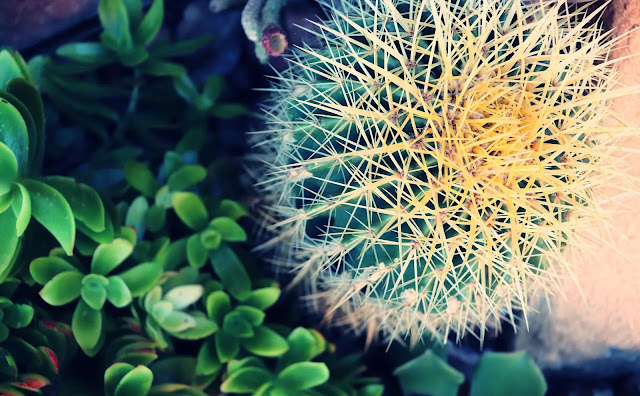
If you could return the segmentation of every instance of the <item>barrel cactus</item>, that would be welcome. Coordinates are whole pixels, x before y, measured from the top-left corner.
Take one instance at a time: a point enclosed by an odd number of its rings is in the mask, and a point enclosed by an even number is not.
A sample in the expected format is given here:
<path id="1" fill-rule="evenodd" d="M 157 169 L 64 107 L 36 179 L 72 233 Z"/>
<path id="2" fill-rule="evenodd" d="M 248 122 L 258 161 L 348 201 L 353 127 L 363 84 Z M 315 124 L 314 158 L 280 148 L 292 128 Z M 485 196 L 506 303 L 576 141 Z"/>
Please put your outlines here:
<path id="1" fill-rule="evenodd" d="M 603 218 L 599 187 L 624 177 L 615 151 L 619 140 L 634 130 L 613 119 L 608 100 L 630 91 L 616 88 L 616 72 L 607 55 L 614 41 L 594 25 L 597 12 L 559 2 L 526 2 L 518 0 L 388 0 L 377 2 L 355 0 L 345 3 L 342 10 L 329 7 L 330 20 L 316 25 L 320 48 L 304 47 L 294 53 L 290 67 L 279 75 L 266 106 L 267 128 L 256 136 L 256 157 L 267 166 L 255 171 L 259 191 L 265 199 L 265 229 L 275 233 L 262 247 L 278 247 L 276 262 L 295 271 L 309 285 L 311 301 L 339 322 L 373 335 L 380 330 L 389 338 L 411 337 L 414 341 L 426 333 L 445 337 L 452 331 L 461 336 L 470 332 L 482 339 L 487 327 L 498 327 L 502 318 L 515 324 L 514 310 L 527 312 L 532 291 L 552 292 L 560 276 L 568 276 L 575 263 L 566 257 L 567 247 L 583 248 L 580 237 Z"/>

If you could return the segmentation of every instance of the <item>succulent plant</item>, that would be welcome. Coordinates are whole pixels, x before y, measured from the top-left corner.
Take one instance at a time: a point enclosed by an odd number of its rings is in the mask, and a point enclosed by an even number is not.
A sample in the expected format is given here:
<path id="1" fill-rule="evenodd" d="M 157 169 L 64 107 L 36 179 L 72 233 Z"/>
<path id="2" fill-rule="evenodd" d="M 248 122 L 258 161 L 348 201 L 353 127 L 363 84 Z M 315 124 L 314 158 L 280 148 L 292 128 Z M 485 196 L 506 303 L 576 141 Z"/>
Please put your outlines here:
<path id="1" fill-rule="evenodd" d="M 592 24 L 596 15 L 584 7 L 566 10 L 562 2 L 401 0 L 373 3 L 359 0 L 345 3 L 343 12 L 327 4 L 331 19 L 318 25 L 322 48 L 303 47 L 294 56 L 289 69 L 279 74 L 270 100 L 265 105 L 267 129 L 255 135 L 258 159 L 267 165 L 254 172 L 258 187 L 265 200 L 265 227 L 277 234 L 261 248 L 279 247 L 278 264 L 296 270 L 298 280 L 306 280 L 316 306 L 341 323 L 374 335 L 380 330 L 389 338 L 411 337 L 414 342 L 423 334 L 476 333 L 483 339 L 486 326 L 499 326 L 501 318 L 515 323 L 514 310 L 523 309 L 526 318 L 529 294 L 534 290 L 551 291 L 560 276 L 574 267 L 562 253 L 571 245 L 581 248 L 578 235 L 604 216 L 598 202 L 598 187 L 624 179 L 613 153 L 620 138 L 632 130 L 616 122 L 605 125 L 612 118 L 608 100 L 631 91 L 613 89 L 617 76 L 606 54 L 614 42 Z"/>

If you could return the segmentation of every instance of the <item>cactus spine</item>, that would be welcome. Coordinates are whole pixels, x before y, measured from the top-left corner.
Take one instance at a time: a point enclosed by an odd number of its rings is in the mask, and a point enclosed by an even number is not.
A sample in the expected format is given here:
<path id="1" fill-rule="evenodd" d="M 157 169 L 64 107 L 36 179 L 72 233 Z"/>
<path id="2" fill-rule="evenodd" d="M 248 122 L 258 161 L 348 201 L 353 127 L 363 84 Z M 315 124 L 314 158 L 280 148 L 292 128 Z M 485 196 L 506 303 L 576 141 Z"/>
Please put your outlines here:
<path id="1" fill-rule="evenodd" d="M 290 68 L 279 75 L 270 101 L 266 104 L 267 130 L 255 135 L 260 159 L 268 165 L 259 172 L 257 185 L 270 203 L 265 213 L 277 235 L 261 247 L 279 246 L 278 263 L 292 269 L 310 286 L 312 301 L 335 316 L 337 322 L 371 334 L 381 330 L 390 338 L 409 336 L 415 341 L 426 332 L 437 335 L 477 333 L 482 339 L 486 326 L 499 326 L 499 318 L 515 322 L 514 309 L 528 310 L 528 297 L 533 290 L 550 291 L 572 264 L 562 254 L 567 246 L 578 244 L 577 233 L 603 215 L 597 203 L 597 187 L 621 176 L 613 154 L 617 140 L 632 130 L 623 125 L 604 126 L 611 115 L 607 101 L 626 92 L 615 89 L 615 71 L 607 57 L 613 41 L 590 23 L 596 17 L 583 7 L 570 11 L 562 1 L 524 4 L 518 0 L 385 0 L 381 1 L 355 0 L 340 11 L 330 8 L 331 20 L 318 25 L 323 48 L 304 47 L 295 54 Z"/>

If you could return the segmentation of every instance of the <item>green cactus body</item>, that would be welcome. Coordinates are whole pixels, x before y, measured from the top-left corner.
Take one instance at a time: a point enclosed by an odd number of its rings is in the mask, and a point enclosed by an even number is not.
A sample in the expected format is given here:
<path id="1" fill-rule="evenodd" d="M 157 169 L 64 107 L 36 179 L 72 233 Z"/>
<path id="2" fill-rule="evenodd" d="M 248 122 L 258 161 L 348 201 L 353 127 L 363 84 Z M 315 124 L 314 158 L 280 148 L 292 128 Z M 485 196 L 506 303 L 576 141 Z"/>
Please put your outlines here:
<path id="1" fill-rule="evenodd" d="M 343 12 L 331 8 L 332 20 L 318 26 L 323 49 L 303 48 L 296 53 L 290 68 L 280 75 L 271 99 L 266 106 L 268 129 L 255 135 L 266 170 L 260 169 L 257 184 L 269 203 L 267 217 L 279 235 L 263 246 L 279 246 L 283 255 L 276 261 L 298 271 L 298 279 L 306 279 L 317 304 L 357 330 L 383 331 L 390 339 L 409 335 L 415 340 L 424 333 L 444 335 L 454 330 L 458 335 L 497 325 L 502 317 L 514 321 L 513 309 L 527 310 L 527 296 L 535 289 L 550 290 L 561 273 L 571 266 L 562 254 L 567 245 L 574 245 L 581 225 L 600 216 L 593 190 L 618 174 L 613 166 L 612 143 L 631 130 L 625 126 L 603 127 L 610 114 L 607 101 L 620 93 L 614 90 L 615 74 L 605 55 L 612 45 L 598 29 L 586 26 L 594 16 L 582 8 L 570 13 L 559 5 L 525 5 L 518 1 L 389 0 L 380 2 L 354 1 Z"/>

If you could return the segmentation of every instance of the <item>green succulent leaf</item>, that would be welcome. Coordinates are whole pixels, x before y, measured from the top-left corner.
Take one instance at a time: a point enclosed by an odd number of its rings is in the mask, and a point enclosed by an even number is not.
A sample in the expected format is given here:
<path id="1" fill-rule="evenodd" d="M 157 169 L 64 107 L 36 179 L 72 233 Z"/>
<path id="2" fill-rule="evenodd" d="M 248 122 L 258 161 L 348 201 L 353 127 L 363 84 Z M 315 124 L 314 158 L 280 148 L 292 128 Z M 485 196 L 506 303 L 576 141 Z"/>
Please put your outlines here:
<path id="1" fill-rule="evenodd" d="M 45 182 L 62 194 L 69 204 L 75 218 L 86 225 L 90 229 L 95 232 L 100 232 L 105 230 L 105 210 L 101 198 L 95 190 L 84 184 L 76 182 L 73 178 L 53 176 L 45 178 Z"/>
<path id="2" fill-rule="evenodd" d="M 56 306 L 64 305 L 74 300 L 80 296 L 83 274 L 76 271 L 66 271 L 56 274 L 51 280 L 46 283 L 40 293 L 40 295 L 44 301 L 51 305 Z"/>
<path id="3" fill-rule="evenodd" d="M 130 162 L 125 165 L 125 177 L 127 181 L 133 188 L 142 193 L 145 197 L 152 198 L 158 190 L 158 184 L 153 174 L 147 165 L 139 162 Z"/>
<path id="4" fill-rule="evenodd" d="M 214 270 L 227 290 L 238 300 L 243 301 L 251 295 L 251 280 L 243 265 L 235 253 L 229 247 L 225 245 L 214 251 L 211 251 L 209 257 Z"/>
<path id="5" fill-rule="evenodd" d="M 166 222 L 166 209 L 154 204 L 148 208 L 144 215 L 144 223 L 150 232 L 157 232 L 161 230 L 165 226 Z"/>
<path id="6" fill-rule="evenodd" d="M 22 236 L 27 228 L 31 218 L 31 198 L 26 188 L 22 185 L 18 183 L 15 183 L 12 188 L 12 206 L 14 210 L 14 214 L 16 215 L 16 232 L 17 236 Z"/>
<path id="7" fill-rule="evenodd" d="M 219 248 L 222 242 L 222 234 L 216 230 L 212 229 L 206 229 L 199 234 L 200 242 L 202 246 L 208 250 L 215 250 Z"/>
<path id="8" fill-rule="evenodd" d="M 62 258 L 55 256 L 49 256 L 47 257 L 43 257 L 33 260 L 30 265 L 30 274 L 37 283 L 43 285 L 50 281 L 52 278 L 61 273 L 70 271 L 80 273 L 74 266 Z"/>
<path id="9" fill-rule="evenodd" d="M 4 272 L 12 263 L 18 246 L 18 237 L 15 231 L 16 227 L 16 217 L 10 209 L 0 213 L 0 272 Z"/>
<path id="10" fill-rule="evenodd" d="M 127 240 L 122 238 L 118 238 L 107 244 L 100 244 L 94 253 L 91 264 L 91 272 L 95 274 L 106 275 L 119 266 L 124 260 L 130 256 L 133 250 L 133 244 Z"/>
<path id="11" fill-rule="evenodd" d="M 84 300 L 80 300 L 77 305 L 72 318 L 72 332 L 78 344 L 88 355 L 92 356 L 98 351 L 93 351 L 93 348 L 97 346 L 100 340 L 102 329 L 102 315 L 101 311 L 95 310 L 85 303 Z"/>
<path id="12" fill-rule="evenodd" d="M 127 14 L 128 14 L 131 26 L 137 26 L 142 19 L 143 13 L 143 7 L 142 0 L 122 0 L 127 10 Z"/>
<path id="13" fill-rule="evenodd" d="M 151 49 L 152 55 L 159 58 L 169 58 L 189 55 L 208 44 L 213 39 L 213 35 L 204 35 L 193 39 L 174 42 L 167 42 L 155 44 Z"/>
<path id="14" fill-rule="evenodd" d="M 196 340 L 205 338 L 215 333 L 219 329 L 215 322 L 212 321 L 203 316 L 201 312 L 194 312 L 190 314 L 195 319 L 195 326 L 189 328 L 180 332 L 172 333 L 173 336 L 180 339 L 189 340 Z"/>
<path id="15" fill-rule="evenodd" d="M 291 332 L 287 338 L 287 341 L 289 345 L 289 350 L 282 356 L 280 358 L 278 362 L 278 367 L 283 368 L 297 362 L 304 362 L 312 360 L 315 356 L 316 348 L 316 339 L 311 331 L 301 327 L 297 327 Z"/>
<path id="16" fill-rule="evenodd" d="M 414 392 L 431 394 L 435 396 L 454 396 L 458 394 L 459 387 L 464 381 L 464 376 L 459 372 L 450 366 L 441 358 L 428 349 L 425 353 L 413 359 L 397 368 L 393 373 L 398 379 L 403 390 L 408 393 Z"/>
<path id="17" fill-rule="evenodd" d="M 127 52 L 131 50 L 133 43 L 130 28 L 129 18 L 126 7 L 122 0 L 100 0 L 98 6 L 98 13 L 100 20 L 105 32 L 103 35 L 103 44 L 119 52 Z"/>
<path id="18" fill-rule="evenodd" d="M 230 218 L 224 217 L 220 217 L 213 219 L 208 226 L 218 231 L 222 235 L 222 239 L 229 242 L 243 242 L 247 240 L 247 236 L 243 228 Z"/>
<path id="19" fill-rule="evenodd" d="M 0 141 L 0 183 L 8 184 L 13 182 L 17 178 L 18 174 L 18 164 L 17 160 L 15 156 L 9 147 Z"/>
<path id="20" fill-rule="evenodd" d="M 171 302 L 174 308 L 180 310 L 185 308 L 199 300 L 203 293 L 204 289 L 202 285 L 185 285 L 174 288 L 167 292 L 163 299 L 167 301 Z"/>
<path id="21" fill-rule="evenodd" d="M 265 317 L 265 313 L 261 310 L 247 305 L 238 305 L 234 310 L 234 312 L 239 314 L 249 323 L 254 327 L 259 326 L 263 323 Z"/>
<path id="22" fill-rule="evenodd" d="M 148 394 L 153 381 L 153 374 L 150 369 L 142 365 L 140 365 L 135 368 L 124 375 L 115 389 L 114 396 L 139 396 Z"/>
<path id="23" fill-rule="evenodd" d="M 298 362 L 287 367 L 278 374 L 277 379 L 277 385 L 285 389 L 289 392 L 300 392 L 323 384 L 327 382 L 329 378 L 329 370 L 325 363 L 313 362 Z"/>
<path id="24" fill-rule="evenodd" d="M 512 353 L 486 353 L 482 355 L 474 370 L 470 394 L 472 396 L 506 396 L 510 395 L 535 396 L 541 396 L 546 394 L 547 384 L 541 371 L 531 358 L 524 352 L 514 352 Z"/>
<path id="25" fill-rule="evenodd" d="M 234 220 L 238 220 L 238 219 L 248 215 L 248 211 L 243 206 L 236 202 L 232 200 L 224 199 L 226 200 L 222 200 L 219 206 L 218 211 L 220 215 L 228 217 Z"/>
<path id="26" fill-rule="evenodd" d="M 204 204 L 198 195 L 188 192 L 175 192 L 172 197 L 172 205 L 177 215 L 183 223 L 192 229 L 198 231 L 206 227 L 208 217 L 208 213 Z"/>
<path id="27" fill-rule="evenodd" d="M 133 228 L 136 232 L 136 240 L 139 236 L 141 239 L 145 232 L 146 219 L 147 213 L 149 209 L 149 205 L 147 200 L 144 196 L 140 196 L 133 200 L 126 213 L 125 220 L 125 225 Z"/>
<path id="28" fill-rule="evenodd" d="M 187 243 L 187 248 L 186 252 L 188 261 L 191 266 L 195 268 L 201 268 L 205 264 L 208 257 L 208 251 L 201 243 L 199 234 L 195 234 L 188 238 Z"/>
<path id="29" fill-rule="evenodd" d="M 189 76 L 185 73 L 174 77 L 173 81 L 173 85 L 176 93 L 184 99 L 190 104 L 194 103 L 197 99 L 199 94 L 195 85 Z M 169 184 L 170 188 L 174 191 L 178 191 L 182 189 L 172 189 L 170 182 Z"/>
<path id="30" fill-rule="evenodd" d="M 148 45 L 155 37 L 161 28 L 164 16 L 164 4 L 163 0 L 154 0 L 151 6 L 134 33 L 135 41 L 142 45 Z"/>
<path id="31" fill-rule="evenodd" d="M 226 314 L 231 311 L 231 301 L 229 297 L 225 292 L 221 291 L 214 291 L 207 296 L 206 303 L 206 308 L 208 316 L 217 323 L 221 324 Z"/>
<path id="32" fill-rule="evenodd" d="M 218 358 L 221 363 L 225 363 L 234 358 L 238 355 L 240 348 L 239 341 L 233 336 L 229 334 L 224 331 L 218 331 L 214 337 L 216 350 Z"/>
<path id="33" fill-rule="evenodd" d="M 157 319 L 161 327 L 167 331 L 171 333 L 177 333 L 192 328 L 196 326 L 196 322 L 193 316 L 187 313 L 180 311 L 171 311 L 165 316 L 160 320 Z"/>
<path id="34" fill-rule="evenodd" d="M 209 112 L 212 116 L 225 119 L 233 118 L 245 114 L 247 111 L 246 107 L 239 104 L 223 103 L 224 104 L 219 104 L 212 108 Z"/>
<path id="35" fill-rule="evenodd" d="M 181 191 L 189 189 L 205 179 L 207 173 L 205 168 L 199 165 L 187 165 L 179 169 L 170 175 L 167 182 L 170 191 Z"/>
<path id="36" fill-rule="evenodd" d="M 69 58 L 80 63 L 93 64 L 99 65 L 109 63 L 114 60 L 113 52 L 100 43 L 98 42 L 78 42 L 63 45 L 56 50 L 56 54 L 60 56 Z"/>
<path id="37" fill-rule="evenodd" d="M 34 309 L 31 305 L 23 304 L 12 304 L 12 305 L 4 309 L 4 316 L 1 321 L 8 326 L 15 329 L 23 328 L 27 326 L 32 321 L 34 313 Z"/>
<path id="38" fill-rule="evenodd" d="M 137 297 L 143 295 L 152 289 L 156 284 L 162 274 L 162 267 L 158 264 L 149 262 L 138 265 L 120 274 L 119 277 L 124 281 L 131 293 L 132 297 Z"/>
<path id="39" fill-rule="evenodd" d="M 17 77 L 24 77 L 23 71 L 16 59 L 12 50 L 4 49 L 0 51 L 0 89 L 4 89 L 10 80 Z"/>
<path id="40" fill-rule="evenodd" d="M 150 59 L 142 65 L 141 64 L 140 70 L 146 74 L 159 77 L 176 77 L 187 73 L 186 69 L 181 65 L 176 63 L 154 59 Z"/>
<path id="41" fill-rule="evenodd" d="M 253 326 L 247 321 L 243 315 L 237 312 L 233 311 L 225 316 L 223 320 L 223 328 L 225 332 L 232 335 L 237 338 L 249 338 L 254 336 Z"/>
<path id="42" fill-rule="evenodd" d="M 118 276 L 112 276 L 108 278 L 108 283 L 106 287 L 106 296 L 109 302 L 111 302 L 115 307 L 120 308 L 124 307 L 130 304 L 132 300 L 132 296 L 130 291 L 125 282 Z"/>
<path id="43" fill-rule="evenodd" d="M 222 392 L 231 393 L 252 393 L 257 390 L 264 384 L 272 379 L 272 376 L 270 372 L 264 369 L 255 367 L 246 367 L 235 372 L 221 384 L 220 389 Z"/>
<path id="44" fill-rule="evenodd" d="M 203 91 L 203 95 L 209 100 L 211 104 L 215 104 L 220 96 L 221 93 L 224 86 L 224 80 L 222 76 L 217 75 L 213 75 L 209 77 L 205 83 Z"/>
<path id="45" fill-rule="evenodd" d="M 29 192 L 31 199 L 31 208 L 32 216 L 46 228 L 58 241 L 64 250 L 68 255 L 72 255 L 75 238 L 76 229 L 72 210 L 65 198 L 58 191 L 46 184 L 35 180 L 22 180 L 21 183 Z"/>
<path id="46" fill-rule="evenodd" d="M 80 292 L 82 298 L 92 309 L 101 310 L 106 300 L 107 293 L 106 288 L 108 281 L 104 276 L 92 274 L 89 274 L 83 278 L 82 282 L 81 293 Z"/>
<path id="47" fill-rule="evenodd" d="M 266 288 L 256 289 L 251 292 L 248 297 L 244 302 L 244 304 L 252 306 L 261 310 L 265 310 L 275 304 L 278 300 L 280 296 L 281 292 L 278 287 L 268 287 Z"/>
<path id="48" fill-rule="evenodd" d="M 14 154 L 17 164 L 17 174 L 22 174 L 27 170 L 29 141 L 28 138 L 28 129 L 24 119 L 19 110 L 6 100 L 2 98 L 0 101 L 0 141 Z M 13 167 L 9 164 L 10 167 L 8 173 L 11 174 Z"/>
<path id="49" fill-rule="evenodd" d="M 134 366 L 127 363 L 119 362 L 113 364 L 106 369 L 104 374 L 105 392 L 106 396 L 113 396 L 116 388 L 124 376 L 133 370 Z"/>
<path id="50" fill-rule="evenodd" d="M 199 375 L 212 375 L 217 373 L 222 367 L 215 350 L 215 342 L 213 338 L 208 338 L 202 345 L 199 350 L 197 357 L 196 374 Z"/>
<path id="51" fill-rule="evenodd" d="M 242 346 L 255 355 L 267 357 L 276 357 L 281 356 L 288 351 L 289 347 L 286 339 L 274 331 L 264 326 L 261 326 L 254 329 L 255 335 L 251 338 L 242 340 L 241 342 Z"/>

